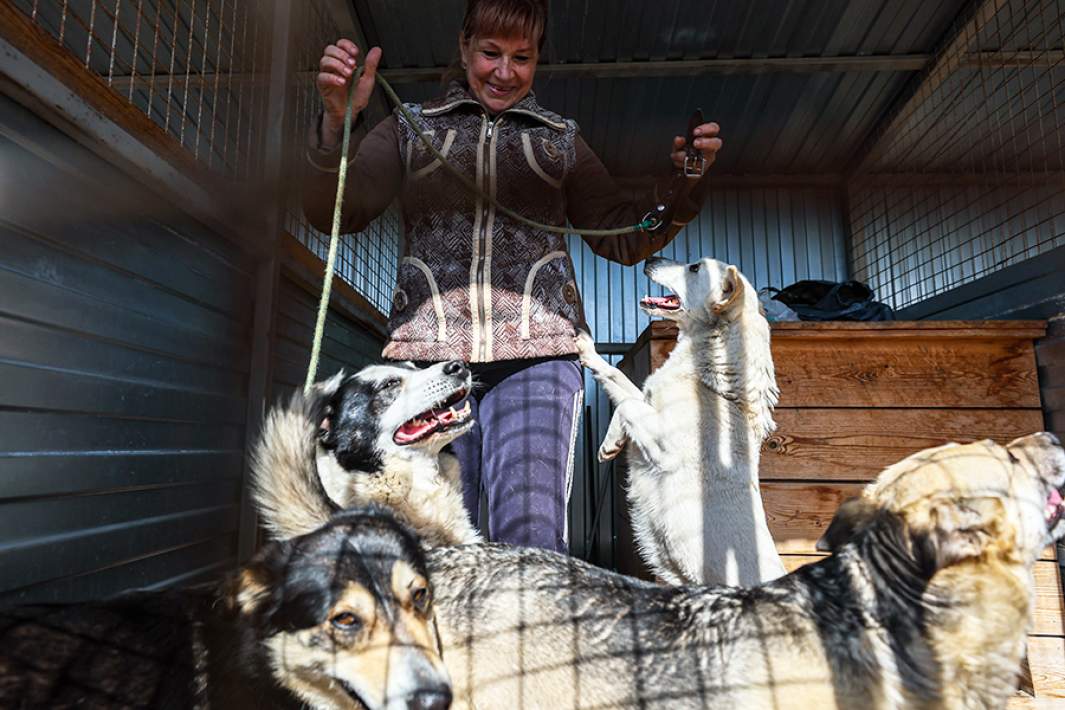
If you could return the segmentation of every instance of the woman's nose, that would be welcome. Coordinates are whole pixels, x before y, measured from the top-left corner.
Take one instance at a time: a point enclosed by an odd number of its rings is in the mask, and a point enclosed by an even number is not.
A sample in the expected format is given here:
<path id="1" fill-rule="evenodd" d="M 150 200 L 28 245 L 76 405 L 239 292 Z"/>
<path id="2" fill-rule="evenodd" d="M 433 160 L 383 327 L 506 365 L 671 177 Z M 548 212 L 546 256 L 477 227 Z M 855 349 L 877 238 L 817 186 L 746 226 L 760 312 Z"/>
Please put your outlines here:
<path id="1" fill-rule="evenodd" d="M 506 57 L 500 58 L 496 65 L 495 73 L 499 79 L 509 79 L 513 73 L 512 67 L 510 62 Z"/>

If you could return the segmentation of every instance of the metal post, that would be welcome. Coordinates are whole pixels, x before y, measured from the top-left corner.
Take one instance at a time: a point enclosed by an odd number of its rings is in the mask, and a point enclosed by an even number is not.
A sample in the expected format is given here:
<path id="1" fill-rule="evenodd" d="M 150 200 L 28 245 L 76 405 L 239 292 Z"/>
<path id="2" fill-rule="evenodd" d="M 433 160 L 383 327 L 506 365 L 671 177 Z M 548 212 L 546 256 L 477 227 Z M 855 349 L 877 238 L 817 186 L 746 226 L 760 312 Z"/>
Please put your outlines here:
<path id="1" fill-rule="evenodd" d="M 280 239 L 285 207 L 283 181 L 285 156 L 284 145 L 288 82 L 291 46 L 292 0 L 273 0 L 269 26 L 271 30 L 271 53 L 269 67 L 269 87 L 266 105 L 265 130 L 261 144 L 267 199 L 263 202 L 270 207 L 264 238 L 270 241 L 269 255 L 258 263 L 256 273 L 255 310 L 252 334 L 252 353 L 249 373 L 245 444 L 244 483 L 242 490 L 241 515 L 238 539 L 238 559 L 242 562 L 254 553 L 258 542 L 258 517 L 250 493 L 250 454 L 260 433 L 271 390 L 275 319 L 280 267 Z"/>

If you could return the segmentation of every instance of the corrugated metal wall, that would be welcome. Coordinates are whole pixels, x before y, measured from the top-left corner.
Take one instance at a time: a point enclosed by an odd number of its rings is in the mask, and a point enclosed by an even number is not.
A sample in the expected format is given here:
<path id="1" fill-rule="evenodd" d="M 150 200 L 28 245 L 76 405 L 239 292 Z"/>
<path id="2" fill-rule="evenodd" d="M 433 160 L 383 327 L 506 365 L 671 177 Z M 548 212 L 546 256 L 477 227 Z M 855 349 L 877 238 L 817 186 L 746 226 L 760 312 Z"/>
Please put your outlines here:
<path id="1" fill-rule="evenodd" d="M 842 279 L 847 271 L 843 218 L 838 190 L 826 187 L 802 189 L 772 187 L 712 190 L 700 215 L 683 230 L 659 255 L 685 262 L 708 256 L 736 265 L 757 288 L 786 286 L 800 279 L 813 278 Z M 589 324 L 597 342 L 632 343 L 647 325 L 648 319 L 638 307 L 638 299 L 644 294 L 657 294 L 662 291 L 644 276 L 640 267 L 625 267 L 595 256 L 580 239 L 571 237 L 570 245 Z"/>
<path id="2" fill-rule="evenodd" d="M 804 278 L 842 280 L 848 276 L 841 194 L 836 188 L 753 187 L 711 190 L 701 213 L 659 255 L 685 262 L 708 256 L 736 265 L 756 288 L 782 287 Z M 613 464 L 599 465 L 594 456 L 612 413 L 606 396 L 586 372 L 586 421 L 579 438 L 574 486 L 570 506 L 571 552 L 609 566 L 612 560 L 613 506 L 612 486 Z M 638 308 L 640 296 L 662 292 L 643 275 L 641 266 L 625 267 L 595 256 L 579 239 L 571 236 L 569 244 L 593 337 L 599 343 L 632 344 L 650 321 Z M 622 356 L 616 353 L 606 358 L 616 365 Z"/>
<path id="3" fill-rule="evenodd" d="M 191 582 L 215 575 L 236 563 L 253 291 L 252 267 L 239 252 L 170 206 L 160 205 L 135 183 L 7 98 L 0 97 L 0 540 L 0 603 L 97 598 L 129 588 Z"/>
<path id="4" fill-rule="evenodd" d="M 282 275 L 278 298 L 278 309 L 275 319 L 276 337 L 272 397 L 273 402 L 284 402 L 296 391 L 304 386 L 317 314 L 318 303 L 316 297 L 298 283 L 298 277 L 284 269 Z M 332 308 L 328 313 L 319 363 L 318 380 L 325 379 L 342 369 L 352 373 L 371 363 L 380 362 L 383 340 L 371 330 Z"/>

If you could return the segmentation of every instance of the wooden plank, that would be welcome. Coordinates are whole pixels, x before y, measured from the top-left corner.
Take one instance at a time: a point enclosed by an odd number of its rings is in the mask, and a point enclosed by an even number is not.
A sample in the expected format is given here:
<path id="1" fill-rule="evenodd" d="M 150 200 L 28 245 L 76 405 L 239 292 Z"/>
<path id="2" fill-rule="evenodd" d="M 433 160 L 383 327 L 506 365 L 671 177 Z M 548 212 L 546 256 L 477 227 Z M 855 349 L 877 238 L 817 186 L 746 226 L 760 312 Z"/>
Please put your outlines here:
<path id="1" fill-rule="evenodd" d="M 1035 586 L 1035 599 L 1033 627 L 1030 633 L 1046 636 L 1065 636 L 1065 601 L 1063 597 L 1059 566 L 1057 561 L 1041 561 L 1036 563 L 1034 570 Z"/>
<path id="2" fill-rule="evenodd" d="M 816 322 L 807 321 L 770 323 L 773 338 L 785 337 L 854 337 L 863 338 L 904 337 L 989 338 L 1000 337 L 1033 339 L 1043 337 L 1047 331 L 1047 322 L 1043 320 L 917 320 L 911 321 L 890 321 L 868 322 L 838 321 Z M 647 339 L 675 339 L 679 328 L 671 321 L 657 320 L 651 322 L 634 345 L 635 350 Z"/>
<path id="3" fill-rule="evenodd" d="M 1028 657 L 1037 698 L 1050 698 L 1065 699 L 1065 639 L 1058 637 L 1028 637 Z M 1057 707 L 1065 705 L 1059 700 Z M 1045 705 L 1037 705 L 1034 707 L 1050 707 Z"/>
<path id="4" fill-rule="evenodd" d="M 762 497 L 770 530 L 780 552 L 787 553 L 809 554 L 815 552 L 814 545 L 833 518 L 841 502 L 850 497 L 859 495 L 864 486 L 860 484 L 837 483 L 825 485 L 790 483 L 761 482 Z"/>
<path id="5" fill-rule="evenodd" d="M 1038 381 L 1033 348 L 1030 340 L 977 338 L 947 340 L 936 338 L 854 339 L 775 338 L 772 345 L 778 385 L 781 391 L 779 407 L 1040 407 Z"/>
<path id="6" fill-rule="evenodd" d="M 773 323 L 772 349 L 781 396 L 779 407 L 1040 407 L 1037 372 L 1031 340 L 1045 334 L 1044 321 L 991 321 L 897 322 L 877 323 Z M 675 324 L 656 321 L 640 336 L 626 360 L 648 358 L 652 371 L 662 365 L 673 348 L 677 331 Z"/>
<path id="7" fill-rule="evenodd" d="M 846 337 L 851 338 L 925 338 L 929 337 L 955 339 L 984 338 L 1008 338 L 1031 339 L 1043 337 L 1046 332 L 1046 322 L 1042 320 L 939 320 L 935 321 L 898 321 L 864 322 L 839 321 L 817 322 L 804 321 L 771 323 L 773 338 L 803 337 L 828 338 Z"/>
<path id="8" fill-rule="evenodd" d="M 855 481 L 872 480 L 884 468 L 915 452 L 951 441 L 964 442 L 988 438 L 1004 443 L 1043 428 L 1042 412 L 1038 409 L 905 409 L 883 408 L 857 409 L 811 408 L 778 408 L 774 414 L 779 428 L 763 445 L 760 474 L 763 479 L 813 479 Z"/>
<path id="9" fill-rule="evenodd" d="M 783 554 L 814 554 L 816 542 L 831 521 L 842 500 L 860 494 L 865 485 L 857 483 L 838 483 L 820 484 L 762 481 L 760 487 L 768 524 L 779 551 Z M 1054 547 L 1049 545 L 1041 554 L 1041 559 L 1056 559 Z"/>

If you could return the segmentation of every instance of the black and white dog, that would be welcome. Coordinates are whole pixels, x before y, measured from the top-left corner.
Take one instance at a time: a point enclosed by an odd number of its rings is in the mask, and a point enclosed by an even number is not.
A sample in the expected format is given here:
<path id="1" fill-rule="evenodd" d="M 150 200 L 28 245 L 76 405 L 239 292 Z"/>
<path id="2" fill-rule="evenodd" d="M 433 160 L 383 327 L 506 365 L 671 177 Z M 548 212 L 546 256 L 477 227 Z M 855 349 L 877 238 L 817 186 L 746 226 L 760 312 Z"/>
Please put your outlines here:
<path id="1" fill-rule="evenodd" d="M 330 511 L 314 491 L 303 490 L 300 485 L 277 485 L 281 482 L 305 481 L 319 477 L 330 499 L 340 508 L 375 502 L 388 506 L 417 531 L 426 545 L 459 544 L 481 540 L 463 506 L 458 460 L 444 448 L 474 424 L 468 399 L 472 382 L 470 371 L 461 361 L 451 361 L 420 369 L 410 364 L 369 366 L 352 375 L 341 373 L 314 386 L 309 396 L 297 396 L 285 407 L 276 408 L 269 414 L 255 452 L 253 467 L 256 501 L 274 538 L 283 539 L 315 529 Z M 303 475 L 317 468 L 315 475 Z"/>

